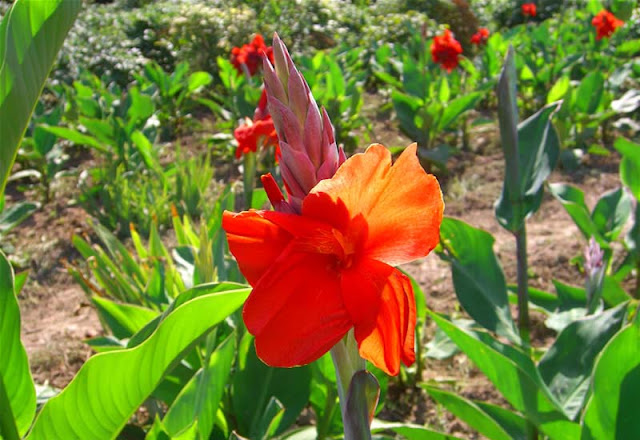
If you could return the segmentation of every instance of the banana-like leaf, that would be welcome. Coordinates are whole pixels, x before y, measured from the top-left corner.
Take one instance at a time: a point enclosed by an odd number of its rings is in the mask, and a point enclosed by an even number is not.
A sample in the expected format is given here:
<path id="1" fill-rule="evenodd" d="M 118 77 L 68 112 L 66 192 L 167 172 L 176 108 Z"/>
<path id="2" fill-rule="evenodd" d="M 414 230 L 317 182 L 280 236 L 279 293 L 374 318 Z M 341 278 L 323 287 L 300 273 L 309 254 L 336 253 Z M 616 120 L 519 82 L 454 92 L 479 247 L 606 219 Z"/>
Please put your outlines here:
<path id="1" fill-rule="evenodd" d="M 30 426 L 35 414 L 36 404 L 36 394 L 28 363 L 26 352 L 20 340 L 20 313 L 15 291 L 13 271 L 5 256 L 0 251 L 0 395 L 0 438 L 15 438 L 17 431 L 20 435 L 24 435 Z"/>
<path id="2" fill-rule="evenodd" d="M 164 377 L 194 345 L 216 325 L 237 309 L 248 296 L 250 289 L 245 288 L 196 298 L 175 309 L 146 341 L 132 349 L 98 354 L 87 361 L 69 385 L 57 396 L 48 401 L 39 414 L 28 438 L 32 440 L 57 438 L 72 439 L 114 439 L 135 411 L 154 390 Z"/>
<path id="3" fill-rule="evenodd" d="M 82 5 L 81 0 L 57 0 L 39 1 L 17 0 L 0 24 L 0 134 L 0 193 L 3 191 L 22 137 L 41 91 L 59 50 Z"/>

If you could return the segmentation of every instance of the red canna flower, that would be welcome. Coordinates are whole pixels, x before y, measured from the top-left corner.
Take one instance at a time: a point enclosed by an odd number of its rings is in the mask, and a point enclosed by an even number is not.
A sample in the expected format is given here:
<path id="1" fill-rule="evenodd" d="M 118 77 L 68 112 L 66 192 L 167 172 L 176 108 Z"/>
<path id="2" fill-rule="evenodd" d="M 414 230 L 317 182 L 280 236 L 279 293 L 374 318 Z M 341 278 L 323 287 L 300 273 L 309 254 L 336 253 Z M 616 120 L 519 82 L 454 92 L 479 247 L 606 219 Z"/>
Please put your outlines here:
<path id="1" fill-rule="evenodd" d="M 246 118 L 245 123 L 236 128 L 234 132 L 234 136 L 238 143 L 238 146 L 235 153 L 236 158 L 240 158 L 244 154 L 257 151 L 259 144 L 264 148 L 271 146 L 276 146 L 276 157 L 279 157 L 278 144 L 278 139 L 274 125 L 271 116 L 267 115 L 264 119 L 252 120 Z"/>
<path id="2" fill-rule="evenodd" d="M 524 3 L 526 4 L 522 4 L 521 9 L 524 16 L 536 17 L 537 11 L 536 4 L 534 3 Z"/>
<path id="3" fill-rule="evenodd" d="M 477 45 L 485 44 L 490 34 L 489 30 L 486 28 L 479 28 L 477 32 L 471 37 L 471 43 Z"/>
<path id="4" fill-rule="evenodd" d="M 453 36 L 450 30 L 446 29 L 442 35 L 435 36 L 431 48 L 431 52 L 433 61 L 440 64 L 445 69 L 450 72 L 459 65 L 459 56 L 463 51 L 461 45 Z"/>
<path id="5" fill-rule="evenodd" d="M 347 160 L 331 178 L 320 181 L 304 199 L 300 213 L 250 210 L 236 214 L 225 211 L 223 221 L 230 249 L 253 290 L 244 306 L 243 317 L 249 332 L 254 335 L 257 354 L 267 365 L 291 367 L 310 363 L 325 354 L 353 328 L 360 355 L 391 375 L 398 375 L 401 361 L 406 365 L 414 363 L 414 330 L 416 319 L 414 295 L 409 279 L 393 266 L 426 256 L 437 245 L 444 206 L 438 181 L 422 169 L 417 158 L 415 144 L 408 147 L 392 166 L 390 152 L 381 145 L 376 144 Z M 262 179 L 274 206 L 285 201 L 273 178 L 268 175 Z"/>
<path id="6" fill-rule="evenodd" d="M 615 15 L 610 12 L 606 10 L 601 10 L 592 20 L 592 24 L 596 29 L 596 40 L 600 40 L 605 37 L 610 37 L 615 31 L 619 27 L 623 26 L 624 22 L 621 20 L 615 17 Z"/>
<path id="7" fill-rule="evenodd" d="M 250 44 L 246 44 L 241 47 L 234 47 L 231 52 L 231 62 L 238 71 L 242 73 L 244 68 L 245 68 L 252 77 L 262 65 L 262 58 L 263 54 L 273 61 L 273 52 L 272 47 L 267 47 L 262 36 L 257 33 Z"/>

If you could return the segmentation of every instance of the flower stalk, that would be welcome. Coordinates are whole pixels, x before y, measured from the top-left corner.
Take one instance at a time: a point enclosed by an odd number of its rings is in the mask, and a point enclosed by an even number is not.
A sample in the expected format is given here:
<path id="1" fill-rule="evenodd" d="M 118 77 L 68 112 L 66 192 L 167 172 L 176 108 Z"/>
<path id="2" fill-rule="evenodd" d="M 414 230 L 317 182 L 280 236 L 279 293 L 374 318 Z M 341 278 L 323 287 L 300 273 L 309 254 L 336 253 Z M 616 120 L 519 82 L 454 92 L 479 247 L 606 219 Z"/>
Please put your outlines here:
<path id="1" fill-rule="evenodd" d="M 341 341 L 336 344 L 331 350 L 331 354 L 335 369 L 338 387 L 338 391 L 345 436 L 345 440 L 371 440 L 370 424 L 379 396 L 380 389 L 375 376 L 366 371 L 366 361 L 360 357 L 357 344 L 352 330 L 350 330 Z"/>

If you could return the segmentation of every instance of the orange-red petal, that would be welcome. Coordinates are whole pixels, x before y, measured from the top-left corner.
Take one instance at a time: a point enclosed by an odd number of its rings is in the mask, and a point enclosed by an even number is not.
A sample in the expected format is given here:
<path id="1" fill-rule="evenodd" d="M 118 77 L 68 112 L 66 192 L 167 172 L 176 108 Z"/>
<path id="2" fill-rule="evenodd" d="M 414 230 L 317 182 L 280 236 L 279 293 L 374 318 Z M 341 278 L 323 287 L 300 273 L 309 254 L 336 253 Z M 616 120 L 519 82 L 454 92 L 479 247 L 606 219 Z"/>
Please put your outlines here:
<path id="1" fill-rule="evenodd" d="M 341 166 L 333 178 L 321 181 L 303 202 L 303 215 L 313 216 L 329 223 L 339 229 L 344 228 L 344 223 L 334 224 L 335 206 L 343 203 L 351 218 L 360 218 L 365 220 L 368 230 L 364 253 L 367 258 L 379 260 L 394 266 L 425 256 L 437 245 L 444 206 L 440 187 L 435 177 L 425 172 L 418 161 L 415 144 L 408 146 L 392 167 L 390 153 L 383 145 L 373 144 L 362 154 L 355 154 Z M 329 195 L 329 199 L 312 196 L 323 192 Z"/>
<path id="2" fill-rule="evenodd" d="M 317 359 L 332 348 L 346 333 L 352 325 L 341 298 L 338 273 L 335 269 L 333 257 L 325 255 L 294 253 L 277 265 L 263 277 L 253 290 L 244 306 L 243 317 L 249 331 L 254 334 L 257 355 L 268 365 L 282 367 L 290 367 L 307 364 Z"/>
<path id="3" fill-rule="evenodd" d="M 408 278 L 397 269 L 393 269 L 381 293 L 380 306 L 374 326 L 355 326 L 355 337 L 359 345 L 360 355 L 390 375 L 398 375 L 401 360 L 406 366 L 410 365 L 415 361 L 414 338 L 414 331 L 416 320 L 415 300 L 411 284 Z"/>
<path id="4" fill-rule="evenodd" d="M 251 285 L 255 285 L 265 272 L 271 267 L 293 238 L 291 234 L 265 217 L 266 212 L 252 210 L 239 213 L 224 212 L 222 222 L 223 229 L 225 230 L 230 250 L 237 260 L 240 270 Z"/>

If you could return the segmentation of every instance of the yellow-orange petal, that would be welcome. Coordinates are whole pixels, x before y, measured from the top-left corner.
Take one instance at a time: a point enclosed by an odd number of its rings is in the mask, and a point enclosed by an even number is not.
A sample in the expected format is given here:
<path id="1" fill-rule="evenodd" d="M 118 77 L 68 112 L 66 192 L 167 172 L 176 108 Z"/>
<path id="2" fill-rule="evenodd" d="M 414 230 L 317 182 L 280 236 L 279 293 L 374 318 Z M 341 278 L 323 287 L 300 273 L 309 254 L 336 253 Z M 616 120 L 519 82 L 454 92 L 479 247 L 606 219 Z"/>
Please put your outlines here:
<path id="1" fill-rule="evenodd" d="M 355 325 L 355 338 L 359 345 L 360 355 L 388 374 L 394 376 L 398 374 L 401 360 L 406 366 L 410 365 L 415 361 L 414 336 L 416 317 L 415 300 L 411 284 L 408 278 L 398 270 L 394 269 L 382 291 L 380 306 L 374 326 Z"/>
<path id="2" fill-rule="evenodd" d="M 335 212 L 325 198 L 313 196 L 322 193 L 328 194 L 333 201 L 333 206 L 343 203 L 352 219 L 362 217 L 368 226 L 368 237 L 364 246 L 364 256 L 395 266 L 425 256 L 437 245 L 444 207 L 441 190 L 435 177 L 425 172 L 418 161 L 415 144 L 408 146 L 392 167 L 390 152 L 383 145 L 373 144 L 364 153 L 354 155 L 341 166 L 333 177 L 317 184 L 303 203 L 303 215 L 313 217 L 328 223 L 339 229 L 344 227 L 333 218 Z"/>
<path id="3" fill-rule="evenodd" d="M 319 358 L 333 347 L 346 333 L 352 325 L 341 298 L 338 273 L 333 264 L 333 257 L 324 255 L 296 253 L 283 260 L 265 275 L 251 293 L 243 309 L 243 317 L 248 329 L 255 337 L 255 344 L 258 357 L 270 366 L 289 367 L 307 364 Z"/>

